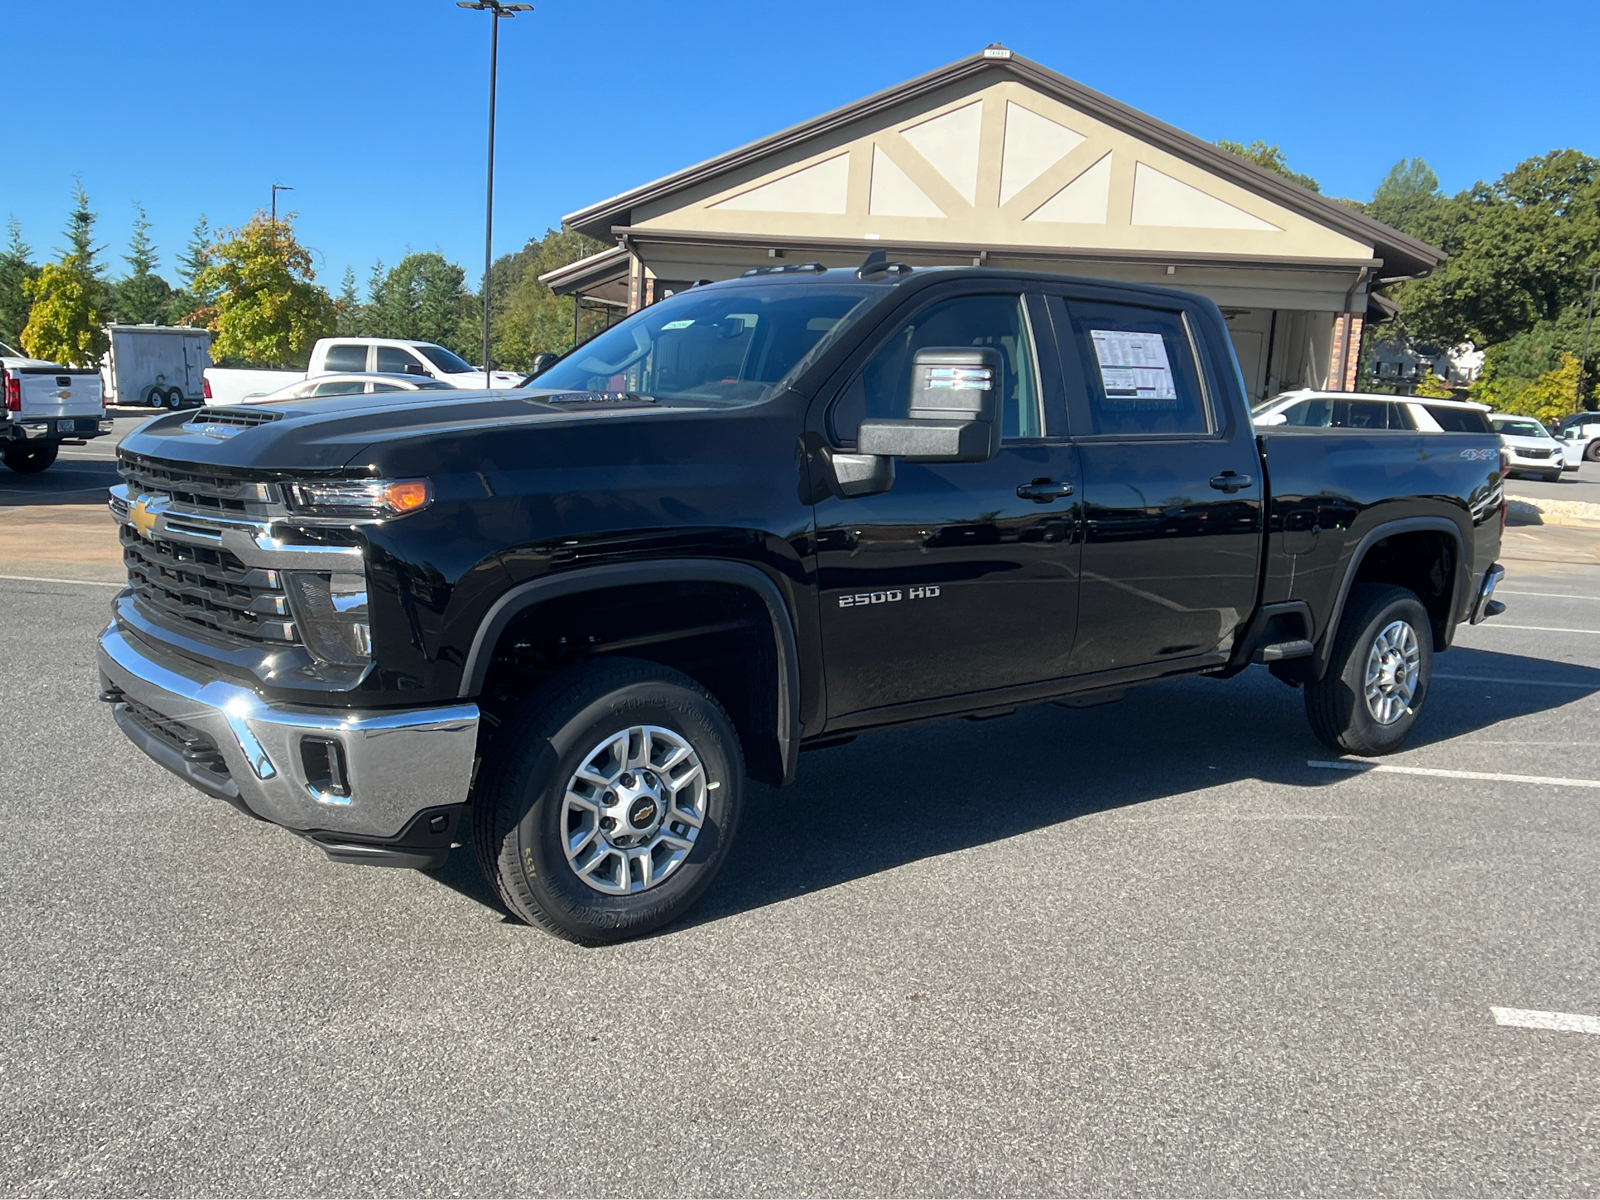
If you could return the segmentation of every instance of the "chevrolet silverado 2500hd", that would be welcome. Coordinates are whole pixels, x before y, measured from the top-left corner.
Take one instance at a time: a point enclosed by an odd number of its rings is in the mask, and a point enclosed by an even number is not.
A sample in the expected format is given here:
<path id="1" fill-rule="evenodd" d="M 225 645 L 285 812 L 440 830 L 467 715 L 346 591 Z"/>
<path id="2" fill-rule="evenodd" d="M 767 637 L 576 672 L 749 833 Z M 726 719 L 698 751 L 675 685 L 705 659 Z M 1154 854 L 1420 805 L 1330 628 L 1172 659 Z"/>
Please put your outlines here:
<path id="1" fill-rule="evenodd" d="M 345 396 L 169 415 L 124 439 L 113 497 L 129 575 L 99 649 L 103 696 L 138 747 L 201 790 L 310 839 L 336 860 L 436 867 L 460 834 L 513 914 L 587 944 L 629 937 L 672 921 L 710 885 L 739 827 L 745 777 L 780 786 L 793 779 L 798 751 L 880 729 L 1049 701 L 1091 704 L 1163 678 L 1233 675 L 1258 662 L 1303 693 L 1312 731 L 1331 747 L 1367 755 L 1396 750 L 1425 711 L 1433 656 L 1449 647 L 1458 625 L 1497 613 L 1503 462 L 1494 434 L 1253 428 L 1223 318 L 1210 301 L 1170 290 L 984 269 L 916 269 L 871 260 L 857 271 L 790 265 L 684 291 L 622 321 L 540 375 L 537 389 L 436 396 L 427 406 Z"/>

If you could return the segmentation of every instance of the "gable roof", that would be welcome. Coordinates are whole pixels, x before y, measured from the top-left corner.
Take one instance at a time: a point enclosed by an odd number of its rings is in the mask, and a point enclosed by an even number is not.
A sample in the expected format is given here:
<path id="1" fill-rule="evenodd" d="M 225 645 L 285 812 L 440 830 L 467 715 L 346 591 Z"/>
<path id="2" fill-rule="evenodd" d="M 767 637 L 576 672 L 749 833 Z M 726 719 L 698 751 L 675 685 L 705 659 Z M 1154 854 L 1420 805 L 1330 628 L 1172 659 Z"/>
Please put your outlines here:
<path id="1" fill-rule="evenodd" d="M 1005 49 L 992 46 L 983 51 L 790 128 L 569 214 L 563 223 L 594 237 L 609 241 L 614 227 L 634 224 L 634 210 L 700 186 L 724 174 L 742 170 L 782 152 L 958 82 L 985 74 L 995 79 L 1010 78 L 1249 191 L 1259 194 L 1303 217 L 1359 241 L 1372 244 L 1386 276 L 1426 274 L 1445 260 L 1443 252 L 1326 196 L 1321 195 Z"/>

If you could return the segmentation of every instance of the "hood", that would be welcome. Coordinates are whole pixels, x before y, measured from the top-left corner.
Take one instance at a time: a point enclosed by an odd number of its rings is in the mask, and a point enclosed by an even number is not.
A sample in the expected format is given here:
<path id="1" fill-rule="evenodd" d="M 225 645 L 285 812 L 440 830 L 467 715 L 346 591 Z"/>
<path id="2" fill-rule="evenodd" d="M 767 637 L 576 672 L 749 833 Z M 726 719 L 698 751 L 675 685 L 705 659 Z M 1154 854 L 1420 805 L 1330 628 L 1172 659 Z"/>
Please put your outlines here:
<path id="1" fill-rule="evenodd" d="M 1518 449 L 1546 449 L 1554 447 L 1558 448 L 1562 444 L 1559 439 L 1501 433 L 1499 435 L 1505 445 Z"/>
<path id="2" fill-rule="evenodd" d="M 647 420 L 704 410 L 659 404 L 648 400 L 551 399 L 575 394 L 545 390 L 480 390 L 455 392 L 432 390 L 382 395 L 343 395 L 185 410 L 152 418 L 123 438 L 120 447 L 134 453 L 181 462 L 196 462 L 270 472 L 338 469 L 361 458 L 364 451 L 381 444 L 473 432 L 595 421 Z"/>

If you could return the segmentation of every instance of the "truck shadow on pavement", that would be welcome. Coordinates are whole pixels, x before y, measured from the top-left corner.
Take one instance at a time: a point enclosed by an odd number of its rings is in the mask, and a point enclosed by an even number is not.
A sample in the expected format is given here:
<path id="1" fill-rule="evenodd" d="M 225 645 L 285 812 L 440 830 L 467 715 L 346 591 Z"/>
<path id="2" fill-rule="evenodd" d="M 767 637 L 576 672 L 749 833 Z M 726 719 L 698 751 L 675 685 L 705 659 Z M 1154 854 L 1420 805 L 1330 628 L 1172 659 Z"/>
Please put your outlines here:
<path id="1" fill-rule="evenodd" d="M 863 737 L 849 744 L 802 755 L 797 782 L 784 791 L 747 783 L 745 816 L 731 857 L 710 892 L 686 918 L 663 931 L 663 935 L 916 862 L 1017 836 L 1096 813 L 1244 781 L 1321 788 L 1349 778 L 1345 773 L 1308 768 L 1307 760 L 1339 757 L 1310 734 L 1301 697 L 1257 667 L 1231 681 L 1198 679 L 1134 690 L 1121 703 L 1077 711 L 1044 704 L 992 722 L 953 721 Z M 1424 751 L 1428 765 L 1546 774 L 1551 772 L 1454 757 L 1440 761 L 1436 747 L 1513 719 L 1565 706 L 1600 691 L 1600 670 L 1522 656 L 1459 648 L 1437 659 L 1435 680 L 1423 720 L 1407 751 Z M 479 875 L 470 849 L 461 846 L 434 879 L 500 912 L 504 909 Z"/>
<path id="2" fill-rule="evenodd" d="M 24 475 L 0 467 L 0 508 L 47 506 L 66 506 L 105 507 L 109 487 L 119 482 L 114 461 L 63 460 L 40 474 Z"/>

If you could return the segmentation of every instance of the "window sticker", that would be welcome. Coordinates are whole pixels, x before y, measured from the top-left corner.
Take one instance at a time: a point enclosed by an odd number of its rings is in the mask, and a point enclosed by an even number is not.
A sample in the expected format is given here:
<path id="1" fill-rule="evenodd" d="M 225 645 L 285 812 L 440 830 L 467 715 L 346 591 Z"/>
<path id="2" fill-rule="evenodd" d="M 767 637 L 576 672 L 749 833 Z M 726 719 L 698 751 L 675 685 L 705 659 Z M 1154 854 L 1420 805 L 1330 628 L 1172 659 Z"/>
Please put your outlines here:
<path id="1" fill-rule="evenodd" d="M 1161 334 L 1113 330 L 1090 329 L 1090 334 L 1094 344 L 1108 407 L 1142 409 L 1178 408 L 1178 398 L 1164 340 Z"/>
<path id="2" fill-rule="evenodd" d="M 692 319 L 681 319 L 668 322 L 661 327 L 663 331 L 677 330 L 687 328 L 691 326 L 696 322 Z"/>

